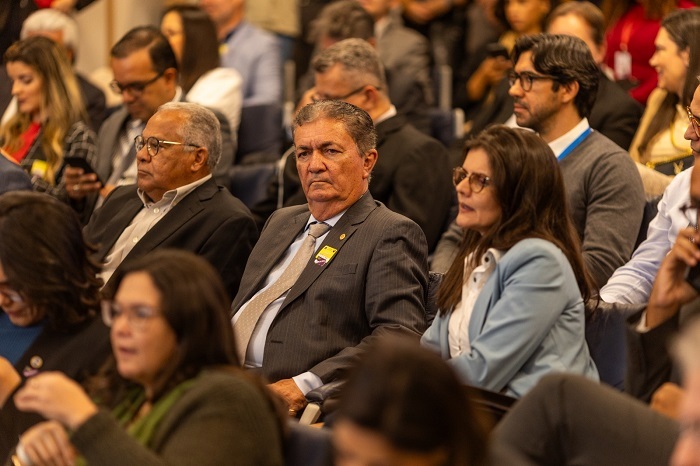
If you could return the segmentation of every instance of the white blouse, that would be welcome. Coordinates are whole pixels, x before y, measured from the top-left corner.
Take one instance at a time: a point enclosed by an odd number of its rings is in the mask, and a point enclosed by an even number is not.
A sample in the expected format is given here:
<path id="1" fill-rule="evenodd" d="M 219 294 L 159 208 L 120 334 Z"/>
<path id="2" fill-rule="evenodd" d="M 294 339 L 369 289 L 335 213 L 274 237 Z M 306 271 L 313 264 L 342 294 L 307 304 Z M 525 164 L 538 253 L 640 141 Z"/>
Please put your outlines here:
<path id="1" fill-rule="evenodd" d="M 489 248 L 482 257 L 479 265 L 473 269 L 469 277 L 463 284 L 461 301 L 456 305 L 451 314 L 448 325 L 448 336 L 450 355 L 453 358 L 463 353 L 467 353 L 471 351 L 468 328 L 473 309 L 476 301 L 484 285 L 492 273 L 498 263 L 505 252 L 494 248 Z M 468 266 L 471 256 L 469 256 L 465 259 L 464 268 L 464 277 L 468 272 Z"/>

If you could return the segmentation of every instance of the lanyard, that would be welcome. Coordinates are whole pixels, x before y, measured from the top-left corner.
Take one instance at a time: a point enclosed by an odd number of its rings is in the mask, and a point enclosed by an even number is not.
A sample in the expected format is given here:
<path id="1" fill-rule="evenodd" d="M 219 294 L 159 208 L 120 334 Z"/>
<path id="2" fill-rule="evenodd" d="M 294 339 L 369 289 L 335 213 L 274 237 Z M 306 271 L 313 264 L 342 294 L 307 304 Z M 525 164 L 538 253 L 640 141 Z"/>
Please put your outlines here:
<path id="1" fill-rule="evenodd" d="M 592 133 L 592 129 L 589 127 L 578 137 L 568 146 L 565 148 L 557 158 L 560 163 L 563 160 L 579 145 L 586 139 L 588 135 Z"/>

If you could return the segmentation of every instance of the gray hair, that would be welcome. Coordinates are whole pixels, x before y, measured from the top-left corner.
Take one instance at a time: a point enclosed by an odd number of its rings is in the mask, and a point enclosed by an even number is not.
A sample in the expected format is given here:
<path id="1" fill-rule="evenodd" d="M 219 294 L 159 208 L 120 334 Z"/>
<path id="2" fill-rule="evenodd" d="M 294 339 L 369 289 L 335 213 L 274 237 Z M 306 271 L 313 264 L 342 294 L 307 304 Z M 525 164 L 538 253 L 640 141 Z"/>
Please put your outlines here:
<path id="1" fill-rule="evenodd" d="M 355 0 L 340 0 L 329 4 L 323 8 L 316 19 L 312 22 L 309 36 L 310 42 L 317 43 L 321 38 L 325 36 L 335 41 L 340 41 L 349 38 L 358 38 L 366 40 L 374 37 L 374 20 L 370 14 Z"/>
<path id="2" fill-rule="evenodd" d="M 322 74 L 335 65 L 340 64 L 344 69 L 348 78 L 353 81 L 353 86 L 359 86 L 369 84 L 386 91 L 386 81 L 384 68 L 376 51 L 369 43 L 361 39 L 347 39 L 334 44 L 316 56 L 311 63 L 314 72 Z"/>
<path id="3" fill-rule="evenodd" d="M 183 113 L 186 117 L 185 122 L 179 128 L 179 133 L 184 142 L 201 147 L 208 149 L 208 159 L 207 163 L 212 173 L 221 159 L 222 149 L 222 144 L 221 127 L 218 119 L 212 111 L 201 105 L 189 102 L 170 102 L 160 106 L 157 113 L 170 111 Z"/>
<path id="4" fill-rule="evenodd" d="M 70 16 L 58 10 L 51 8 L 46 8 L 36 11 L 29 15 L 23 23 L 21 29 L 20 38 L 23 39 L 34 33 L 37 34 L 46 31 L 61 31 L 63 35 L 63 46 L 71 51 L 74 57 L 77 56 L 79 41 L 79 34 L 77 22 Z"/>
<path id="5" fill-rule="evenodd" d="M 343 123 L 346 131 L 351 137 L 355 143 L 359 154 L 363 157 L 370 151 L 376 148 L 377 137 L 373 122 L 368 113 L 358 107 L 343 101 L 335 100 L 323 100 L 308 105 L 304 107 L 296 114 L 292 127 L 293 137 L 299 127 L 316 121 L 322 119 L 329 119 Z"/>

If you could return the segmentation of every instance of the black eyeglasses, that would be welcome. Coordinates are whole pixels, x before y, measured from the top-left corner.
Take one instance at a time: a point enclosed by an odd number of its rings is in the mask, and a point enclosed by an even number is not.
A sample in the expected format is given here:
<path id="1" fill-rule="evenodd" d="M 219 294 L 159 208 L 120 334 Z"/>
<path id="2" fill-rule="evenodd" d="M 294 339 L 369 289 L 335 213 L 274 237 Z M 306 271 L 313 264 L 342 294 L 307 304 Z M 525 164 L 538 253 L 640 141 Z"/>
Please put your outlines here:
<path id="1" fill-rule="evenodd" d="M 692 226 L 697 232 L 698 228 L 698 206 L 692 203 L 688 203 L 680 207 L 679 209 L 684 215 L 689 222 L 689 226 Z"/>
<path id="2" fill-rule="evenodd" d="M 511 86 L 513 86 L 517 80 L 524 92 L 529 92 L 532 88 L 533 82 L 537 80 L 557 80 L 556 76 L 546 75 L 540 75 L 529 72 L 518 73 L 511 71 L 508 76 L 509 84 Z"/>
<path id="3" fill-rule="evenodd" d="M 693 114 L 689 106 L 686 106 L 686 109 L 689 121 L 693 128 L 697 137 L 700 138 L 700 120 L 695 116 Z"/>
<path id="4" fill-rule="evenodd" d="M 463 167 L 455 167 L 453 170 L 453 183 L 456 188 L 463 180 L 467 179 L 472 192 L 477 193 L 481 192 L 486 187 L 490 185 L 491 178 L 483 174 L 474 172 L 470 174 Z"/>
<path id="5" fill-rule="evenodd" d="M 145 145 L 147 152 L 151 157 L 155 157 L 158 153 L 161 147 L 167 145 L 175 145 L 188 146 L 197 148 L 201 147 L 193 144 L 161 140 L 154 137 L 144 138 L 140 135 L 134 138 L 134 144 L 137 151 L 140 151 Z"/>
<path id="6" fill-rule="evenodd" d="M 149 80 L 140 82 L 135 82 L 123 85 L 118 82 L 119 81 L 114 80 L 110 82 L 110 87 L 113 92 L 120 95 L 127 92 L 133 96 L 137 96 L 141 95 L 147 86 L 153 83 L 161 77 L 162 77 L 166 70 L 162 70 L 164 71 L 159 72 L 155 77 Z"/>
<path id="7" fill-rule="evenodd" d="M 323 100 L 344 100 L 363 91 L 370 84 L 366 84 L 344 95 L 340 96 L 332 96 L 320 94 L 317 93 L 313 94 L 311 98 L 313 102 L 317 102 Z M 374 88 L 378 91 L 382 89 L 379 86 Z"/>

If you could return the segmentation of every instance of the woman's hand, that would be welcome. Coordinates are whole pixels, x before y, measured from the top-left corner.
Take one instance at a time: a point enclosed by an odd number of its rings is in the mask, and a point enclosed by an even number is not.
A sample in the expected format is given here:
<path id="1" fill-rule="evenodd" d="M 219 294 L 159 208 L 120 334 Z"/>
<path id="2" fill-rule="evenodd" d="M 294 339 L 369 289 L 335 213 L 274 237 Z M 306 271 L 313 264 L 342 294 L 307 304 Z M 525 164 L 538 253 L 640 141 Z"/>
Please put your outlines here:
<path id="1" fill-rule="evenodd" d="M 0 357 L 0 408 L 3 406 L 9 396 L 21 382 L 21 378 L 12 365 L 7 359 Z"/>
<path id="2" fill-rule="evenodd" d="M 99 410 L 78 384 L 60 372 L 47 372 L 31 378 L 26 383 L 17 393 L 14 398 L 16 407 L 23 411 L 37 412 L 48 419 L 57 421 L 74 431 Z"/>
<path id="3" fill-rule="evenodd" d="M 27 430 L 20 438 L 16 451 L 18 458 L 23 465 L 30 466 L 70 466 L 74 465 L 76 457 L 76 452 L 69 439 L 65 429 L 62 425 L 55 421 L 45 421 L 34 426 Z"/>

